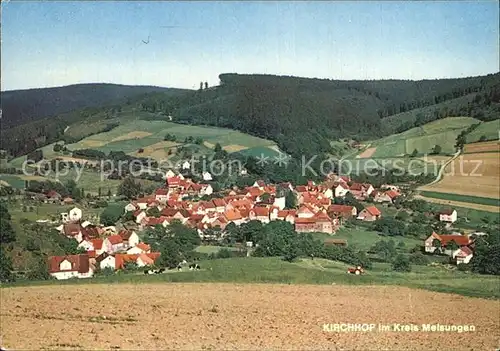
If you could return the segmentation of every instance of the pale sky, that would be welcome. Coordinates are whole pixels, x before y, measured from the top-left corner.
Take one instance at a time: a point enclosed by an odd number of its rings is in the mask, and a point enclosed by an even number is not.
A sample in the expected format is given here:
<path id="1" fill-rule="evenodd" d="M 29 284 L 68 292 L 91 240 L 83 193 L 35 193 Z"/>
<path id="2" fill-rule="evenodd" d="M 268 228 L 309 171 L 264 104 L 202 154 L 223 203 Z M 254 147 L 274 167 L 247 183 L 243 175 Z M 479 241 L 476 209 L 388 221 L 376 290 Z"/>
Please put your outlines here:
<path id="1" fill-rule="evenodd" d="M 2 45 L 1 76 L 2 90 L 48 87 L 82 83 L 102 82 L 135 85 L 153 85 L 184 88 L 197 88 L 200 81 L 208 81 L 210 85 L 218 84 L 219 73 L 257 73 L 340 79 L 426 79 L 482 75 L 499 71 L 499 10 L 497 1 L 389 2 L 326 2 L 110 2 L 31 2 L 11 1 L 2 5 Z M 141 43 L 149 37 L 149 44 Z"/>

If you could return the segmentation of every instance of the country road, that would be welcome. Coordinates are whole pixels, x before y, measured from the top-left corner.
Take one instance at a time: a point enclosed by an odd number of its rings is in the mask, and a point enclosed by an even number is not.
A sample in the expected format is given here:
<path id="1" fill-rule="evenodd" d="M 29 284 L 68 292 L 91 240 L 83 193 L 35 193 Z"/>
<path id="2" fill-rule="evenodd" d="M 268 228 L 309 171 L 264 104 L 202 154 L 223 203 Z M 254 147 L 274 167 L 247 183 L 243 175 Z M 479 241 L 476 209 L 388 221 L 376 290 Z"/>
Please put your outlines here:
<path id="1" fill-rule="evenodd" d="M 461 153 L 461 150 L 458 150 L 453 156 L 452 158 L 447 161 L 446 162 L 439 170 L 435 180 L 434 180 L 430 183 L 423 186 L 429 186 L 434 184 L 440 181 L 442 177 L 444 171 L 447 165 L 454 161 Z"/>

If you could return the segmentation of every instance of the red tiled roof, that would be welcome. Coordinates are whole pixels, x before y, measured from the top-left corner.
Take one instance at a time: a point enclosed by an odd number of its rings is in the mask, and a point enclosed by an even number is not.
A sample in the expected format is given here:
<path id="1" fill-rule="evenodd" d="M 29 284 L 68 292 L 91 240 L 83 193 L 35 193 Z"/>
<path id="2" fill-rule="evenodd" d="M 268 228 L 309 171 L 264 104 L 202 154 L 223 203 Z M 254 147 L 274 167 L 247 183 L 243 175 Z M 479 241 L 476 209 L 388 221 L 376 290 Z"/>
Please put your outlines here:
<path id="1" fill-rule="evenodd" d="M 297 219 L 296 217 L 294 223 L 299 225 L 302 224 L 309 224 L 316 223 L 316 220 L 313 218 L 302 218 L 298 217 Z"/>
<path id="2" fill-rule="evenodd" d="M 473 252 L 469 247 L 465 246 L 464 246 L 460 248 L 461 252 L 456 256 L 461 257 L 466 257 L 472 254 L 473 254 Z"/>
<path id="3" fill-rule="evenodd" d="M 124 240 L 129 240 L 129 239 L 133 232 L 130 230 L 123 230 L 118 233 L 118 234 L 122 239 L 122 240 L 126 241 Z"/>
<path id="4" fill-rule="evenodd" d="M 49 266 L 49 273 L 54 273 L 66 271 L 60 269 L 60 265 L 65 259 L 71 263 L 71 269 L 68 271 L 76 271 L 80 273 L 84 273 L 88 272 L 90 267 L 89 260 L 89 254 L 81 254 L 77 255 L 57 256 L 50 256 L 48 260 Z"/>
<path id="5" fill-rule="evenodd" d="M 393 199 L 397 197 L 401 195 L 396 191 L 392 190 L 389 190 L 384 193 L 386 194 L 392 199 Z"/>
<path id="6" fill-rule="evenodd" d="M 238 220 L 242 218 L 242 217 L 239 211 L 235 210 L 228 210 L 227 212 L 226 210 L 224 214 L 228 221 Z"/>
<path id="7" fill-rule="evenodd" d="M 351 191 L 352 190 L 357 191 L 362 191 L 364 187 L 363 186 L 361 183 L 354 183 L 349 187 Z"/>
<path id="8" fill-rule="evenodd" d="M 107 240 L 113 245 L 119 244 L 123 242 L 123 238 L 119 235 L 112 235 L 108 237 Z"/>
<path id="9" fill-rule="evenodd" d="M 326 213 L 322 212 L 318 212 L 314 215 L 313 219 L 317 222 L 329 222 L 333 221 L 331 219 Z"/>
<path id="10" fill-rule="evenodd" d="M 224 207 L 226 205 L 226 201 L 225 203 L 224 199 L 216 198 L 212 200 L 213 204 L 217 207 Z"/>
<path id="11" fill-rule="evenodd" d="M 145 265 L 153 265 L 155 261 L 146 254 L 139 254 L 138 259 L 140 258 Z"/>
<path id="12" fill-rule="evenodd" d="M 442 246 L 446 246 L 449 242 L 453 240 L 459 246 L 464 246 L 469 245 L 471 241 L 469 237 L 466 235 L 436 235 L 438 236 L 438 240 L 440 240 Z"/>
<path id="13" fill-rule="evenodd" d="M 168 189 L 162 188 L 158 188 L 160 189 L 156 189 L 155 194 L 156 195 L 168 195 Z"/>
<path id="14" fill-rule="evenodd" d="M 306 186 L 298 185 L 300 186 L 296 186 L 296 188 L 295 188 L 297 192 L 306 192 L 308 191 Z"/>
<path id="15" fill-rule="evenodd" d="M 74 236 L 78 235 L 81 231 L 82 228 L 80 224 L 78 223 L 67 223 L 63 225 L 63 231 L 66 236 Z"/>
<path id="16" fill-rule="evenodd" d="M 265 207 L 255 207 L 251 210 L 254 211 L 255 215 L 261 217 L 268 217 L 269 215 L 269 209 Z"/>
<path id="17" fill-rule="evenodd" d="M 353 209 L 353 206 L 341 205 L 333 204 L 328 207 L 328 212 L 339 213 L 347 213 L 351 214 Z"/>
<path id="18" fill-rule="evenodd" d="M 452 214 L 454 210 L 450 208 L 446 209 L 445 209 L 439 212 L 439 214 L 446 215 L 452 215 Z"/>
<path id="19" fill-rule="evenodd" d="M 83 227 L 81 228 L 82 236 L 87 239 L 93 238 L 97 238 L 99 235 L 99 228 L 95 226 L 91 225 L 88 226 L 84 228 Z"/>
<path id="20" fill-rule="evenodd" d="M 374 206 L 368 206 L 370 207 L 366 207 L 365 210 L 373 216 L 377 216 L 381 215 L 381 213 L 379 209 Z"/>
<path id="21" fill-rule="evenodd" d="M 93 246 L 94 250 L 98 250 L 102 249 L 103 241 L 105 241 L 101 238 L 95 238 L 97 239 L 92 239 L 91 242 Z"/>
<path id="22" fill-rule="evenodd" d="M 114 255 L 115 259 L 115 269 L 123 269 L 126 262 L 135 262 L 139 256 L 138 254 L 116 254 Z"/>
<path id="23" fill-rule="evenodd" d="M 139 243 L 135 246 L 144 251 L 148 251 L 152 249 L 151 248 L 150 245 L 149 245 L 145 243 L 141 242 L 142 243 Z"/>

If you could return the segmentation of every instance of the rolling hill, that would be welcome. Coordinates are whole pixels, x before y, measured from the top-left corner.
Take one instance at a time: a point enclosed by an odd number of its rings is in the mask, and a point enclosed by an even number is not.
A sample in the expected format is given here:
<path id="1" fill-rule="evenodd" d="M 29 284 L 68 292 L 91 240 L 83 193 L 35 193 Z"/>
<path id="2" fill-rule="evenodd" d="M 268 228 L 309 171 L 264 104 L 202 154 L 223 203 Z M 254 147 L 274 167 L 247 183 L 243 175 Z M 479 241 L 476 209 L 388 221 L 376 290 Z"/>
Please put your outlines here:
<path id="1" fill-rule="evenodd" d="M 500 73 L 478 77 L 416 81 L 391 80 L 377 81 L 346 81 L 265 75 L 243 75 L 230 73 L 220 75 L 220 85 L 212 88 L 194 91 L 152 91 L 119 104 L 90 109 L 74 111 L 2 131 L 3 147 L 12 156 L 24 155 L 40 147 L 62 139 L 69 143 L 74 143 L 93 134 L 106 132 L 121 124 L 121 119 L 132 110 L 140 118 L 168 121 L 170 115 L 173 122 L 189 125 L 202 125 L 232 129 L 275 142 L 280 149 L 297 158 L 330 153 L 332 149 L 330 141 L 345 137 L 361 140 L 372 140 L 420 126 L 431 121 L 447 117 L 466 116 L 485 121 L 497 119 L 500 108 Z M 72 125 L 87 126 L 77 130 Z M 72 133 L 66 133 L 68 125 Z M 81 131 L 75 135 L 74 130 Z"/>
<path id="2" fill-rule="evenodd" d="M 165 94 L 186 91 L 179 89 L 173 89 L 151 86 L 133 86 L 110 84 L 76 84 L 68 86 L 48 88 L 6 91 L 1 92 L 2 110 L 2 116 L 1 125 L 2 129 L 6 129 L 28 123 L 32 121 L 69 112 L 78 109 L 96 107 L 111 104 L 122 104 L 127 100 L 142 94 L 154 92 L 161 92 Z"/>

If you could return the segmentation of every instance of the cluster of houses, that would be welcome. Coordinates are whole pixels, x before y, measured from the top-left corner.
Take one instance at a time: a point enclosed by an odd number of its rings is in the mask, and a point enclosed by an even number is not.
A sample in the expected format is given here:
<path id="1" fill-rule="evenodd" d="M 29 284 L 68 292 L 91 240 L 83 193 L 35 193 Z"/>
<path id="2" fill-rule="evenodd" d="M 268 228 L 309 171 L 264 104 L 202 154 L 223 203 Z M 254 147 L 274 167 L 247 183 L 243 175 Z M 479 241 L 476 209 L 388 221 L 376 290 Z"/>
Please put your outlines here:
<path id="1" fill-rule="evenodd" d="M 199 184 L 169 170 L 166 176 L 165 186 L 159 188 L 151 195 L 132 201 L 125 206 L 124 212 L 134 219 L 137 231 L 152 227 L 161 226 L 166 227 L 175 220 L 196 229 L 202 240 L 223 240 L 224 230 L 231 223 L 237 226 L 255 219 L 263 223 L 278 220 L 290 222 L 298 233 L 317 232 L 334 234 L 345 220 L 353 218 L 364 221 L 375 221 L 381 218 L 381 211 L 374 205 L 367 206 L 359 212 L 355 206 L 335 204 L 334 198 L 344 198 L 349 192 L 356 199 L 362 201 L 370 200 L 374 203 L 392 203 L 401 195 L 397 187 L 390 185 L 384 185 L 377 191 L 371 184 L 361 183 L 353 183 L 348 177 L 331 175 L 319 185 L 310 180 L 306 185 L 294 186 L 290 183 L 268 184 L 261 180 L 257 181 L 251 186 L 241 189 L 235 188 L 229 190 L 221 197 L 211 197 L 213 190 L 210 184 Z M 62 223 L 57 229 L 61 234 L 78 242 L 78 247 L 85 251 L 85 254 L 49 257 L 50 274 L 58 279 L 81 278 L 92 277 L 97 269 L 108 269 L 119 270 L 132 263 L 139 267 L 154 265 L 160 254 L 152 251 L 148 244 L 142 242 L 134 230 L 117 230 L 115 226 L 107 227 L 93 225 L 88 221 L 82 221 L 82 211 L 76 207 L 67 213 L 61 214 Z M 468 263 L 472 256 L 472 241 L 465 235 L 440 235 L 433 233 L 425 242 L 425 251 L 431 253 L 437 249 L 452 256 L 459 263 Z M 440 212 L 439 219 L 444 222 L 454 223 L 458 217 L 455 210 Z M 295 209 L 286 209 L 286 192 L 295 192 L 296 204 Z M 452 239 L 459 247 L 452 252 L 446 251 L 447 244 Z M 438 249 L 435 240 L 441 241 L 442 245 Z M 204 179 L 209 179 L 211 175 L 205 174 Z M 345 241 L 337 243 L 333 244 L 346 245 Z M 203 201 L 199 198 L 210 198 Z"/>
<path id="2" fill-rule="evenodd" d="M 204 201 L 196 201 L 190 200 L 196 197 L 201 198 L 214 192 L 210 184 L 198 184 L 180 175 L 167 174 L 165 186 L 156 190 L 152 195 L 135 200 L 125 206 L 125 212 L 130 212 L 139 228 L 153 227 L 159 225 L 166 227 L 174 220 L 178 220 L 187 225 L 196 228 L 203 240 L 205 231 L 210 228 L 224 229 L 228 224 L 233 223 L 238 226 L 248 221 L 257 220 L 265 224 L 275 220 L 286 221 L 294 225 L 296 232 L 319 232 L 334 234 L 345 219 L 354 218 L 365 221 L 374 221 L 382 217 L 380 210 L 374 206 L 369 206 L 358 213 L 356 207 L 352 206 L 334 204 L 334 198 L 343 198 L 350 192 L 356 199 L 365 200 L 371 196 L 374 202 L 392 202 L 399 194 L 395 187 L 385 188 L 379 192 L 369 184 L 352 183 L 348 177 L 332 175 L 323 183 L 317 184 L 310 180 L 306 185 L 293 187 L 292 183 L 266 184 L 262 180 L 257 181 L 251 186 L 241 189 L 235 188 L 230 190 L 223 196 Z M 289 191 L 295 192 L 297 202 L 297 209 L 286 209 L 286 194 Z M 147 214 L 154 208 L 158 209 L 159 215 L 153 216 Z"/>
<path id="3" fill-rule="evenodd" d="M 76 207 L 67 213 L 61 214 L 63 223 L 56 228 L 60 234 L 77 242 L 80 250 L 87 253 L 71 255 L 53 256 L 49 257 L 49 274 L 57 279 L 84 278 L 91 278 L 97 270 L 109 269 L 116 270 L 124 269 L 127 264 L 132 263 L 138 267 L 152 266 L 161 254 L 157 252 L 151 252 L 151 247 L 147 244 L 142 242 L 135 231 L 125 229 L 117 231 L 115 226 L 106 227 L 94 225 L 87 221 L 82 221 L 82 211 Z"/>

